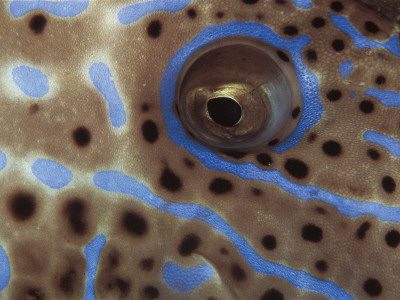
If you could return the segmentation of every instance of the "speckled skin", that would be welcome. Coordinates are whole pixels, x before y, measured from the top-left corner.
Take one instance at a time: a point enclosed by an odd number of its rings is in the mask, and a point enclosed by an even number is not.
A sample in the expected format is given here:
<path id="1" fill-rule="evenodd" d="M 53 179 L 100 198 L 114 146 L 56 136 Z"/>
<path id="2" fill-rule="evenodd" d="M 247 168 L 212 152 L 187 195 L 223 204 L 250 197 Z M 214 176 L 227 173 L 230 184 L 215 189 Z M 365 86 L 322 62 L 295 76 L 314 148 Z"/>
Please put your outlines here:
<path id="1" fill-rule="evenodd" d="M 334 296 L 328 297 L 311 289 L 298 288 L 279 276 L 256 271 L 227 236 L 202 221 L 185 219 L 158 210 L 127 194 L 107 192 L 93 184 L 93 175 L 104 170 L 116 170 L 133 178 L 150 189 L 152 193 L 169 202 L 199 204 L 217 213 L 265 260 L 306 272 L 315 278 L 333 282 L 355 299 L 396 299 L 400 293 L 399 247 L 388 245 L 385 236 L 392 230 L 400 231 L 398 222 L 385 222 L 372 215 L 349 217 L 321 199 L 302 200 L 275 184 L 256 180 L 246 180 L 234 174 L 207 168 L 200 159 L 172 141 L 166 128 L 161 106 L 161 86 L 163 75 L 171 58 L 207 26 L 224 24 L 231 21 L 263 23 L 288 40 L 304 34 L 312 39 L 302 52 L 304 65 L 319 79 L 319 94 L 323 109 L 323 116 L 304 136 L 299 144 L 281 153 L 266 149 L 273 162 L 268 166 L 262 165 L 257 158 L 259 151 L 237 159 L 215 151 L 224 160 L 240 163 L 248 162 L 264 170 L 277 169 L 289 180 L 303 186 L 311 185 L 359 203 L 376 202 L 388 207 L 398 207 L 399 188 L 389 193 L 381 186 L 382 177 L 389 176 L 397 183 L 400 160 L 382 147 L 365 141 L 362 134 L 371 129 L 400 141 L 400 108 L 383 106 L 376 98 L 363 94 L 367 87 L 400 93 L 399 57 L 384 48 L 358 49 L 348 35 L 333 26 L 328 13 L 345 16 L 361 34 L 372 40 L 384 41 L 400 32 L 397 23 L 354 1 L 342 1 L 344 8 L 337 12 L 330 7 L 333 1 L 315 0 L 311 9 L 301 9 L 290 1 L 202 1 L 198 0 L 175 12 L 160 11 L 148 14 L 128 25 L 121 25 L 116 17 L 119 10 L 135 1 L 91 1 L 87 9 L 74 17 L 64 19 L 38 9 L 16 18 L 10 14 L 8 1 L 0 3 L 0 150 L 7 156 L 7 165 L 0 173 L 0 243 L 9 259 L 11 277 L 7 287 L 0 292 L 0 299 L 84 299 L 86 289 L 87 262 L 83 250 L 97 235 L 105 235 L 106 243 L 100 254 L 94 285 L 96 299 L 341 299 Z M 103 96 L 94 87 L 88 75 L 90 64 L 101 60 L 109 67 L 126 112 L 126 124 L 119 129 L 112 126 Z M 163 280 L 162 269 L 169 260 L 186 269 L 206 262 L 216 271 L 211 278 L 189 293 L 173 290 Z M 50 90 L 42 99 L 25 96 L 8 78 L 13 67 L 28 63 L 48 74 Z M 62 189 L 50 189 L 32 175 L 30 167 L 37 158 L 46 158 L 62 164 L 74 173 L 72 181 Z M 15 197 L 20 191 L 33 197 L 34 211 L 22 220 L 13 208 Z M 284 166 L 291 157 L 301 161 L 309 168 L 306 177 L 296 178 Z M 158 136 L 152 144 L 146 140 L 141 124 L 150 119 L 157 126 Z M 86 127 L 92 137 L 86 146 L 77 145 L 72 133 L 80 126 Z M 216 177 L 228 180 L 233 188 L 217 195 L 209 188 Z M 29 26 L 31 19 L 39 13 L 48 21 L 40 33 L 34 33 Z M 322 148 L 327 140 L 338 141 L 342 150 L 339 156 L 329 156 Z M 141 217 L 145 230 L 126 225 L 126 216 L 129 212 Z M 354 69 L 347 79 L 340 77 L 337 66 L 350 59 Z M 155 19 L 163 25 L 157 38 L 148 35 L 148 26 Z M 309 224 L 323 231 L 320 238 L 306 238 L 304 232 Z M 181 255 L 185 237 L 195 235 L 199 242 L 189 245 L 189 255 Z M 375 103 L 371 114 L 359 110 L 363 99 Z M 338 88 L 343 96 L 337 101 L 327 100 L 327 92 Z M 373 21 L 381 29 L 376 34 L 364 29 L 365 21 Z M 338 53 L 331 47 L 332 39 L 341 39 L 346 47 Z M 274 236 L 277 246 L 269 248 L 262 242 L 266 235 Z M 290 25 L 299 29 L 295 37 L 285 35 L 283 27 Z M 162 182 L 163 174 L 180 184 L 174 189 Z M 326 24 L 318 29 L 311 25 L 315 17 L 322 17 Z M 370 148 L 381 154 L 376 161 L 366 154 Z M 367 287 L 369 279 L 377 280 L 382 289 Z M 317 52 L 317 60 L 307 58 L 308 49 Z M 271 289 L 278 291 L 282 298 L 271 298 Z M 375 79 L 381 74 L 386 81 L 379 86 Z M 70 202 L 78 203 L 72 211 L 67 208 Z"/>

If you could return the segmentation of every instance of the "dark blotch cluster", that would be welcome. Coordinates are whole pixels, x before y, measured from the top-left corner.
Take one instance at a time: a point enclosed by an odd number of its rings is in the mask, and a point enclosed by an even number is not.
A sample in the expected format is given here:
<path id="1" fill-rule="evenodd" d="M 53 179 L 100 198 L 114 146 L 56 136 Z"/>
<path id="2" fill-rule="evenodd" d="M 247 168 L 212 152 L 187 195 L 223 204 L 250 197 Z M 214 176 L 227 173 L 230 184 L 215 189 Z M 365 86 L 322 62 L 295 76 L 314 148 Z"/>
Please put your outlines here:
<path id="1" fill-rule="evenodd" d="M 165 168 L 162 173 L 161 177 L 160 178 L 160 183 L 163 187 L 169 191 L 174 192 L 176 192 L 180 190 L 182 186 L 182 184 L 181 180 L 173 171 L 168 168 Z"/>
<path id="2" fill-rule="evenodd" d="M 277 244 L 275 236 L 271 235 L 265 235 L 262 239 L 262 241 L 261 242 L 265 249 L 270 250 L 274 250 L 276 248 Z"/>
<path id="3" fill-rule="evenodd" d="M 284 167 L 289 174 L 294 177 L 298 179 L 300 179 L 305 178 L 308 174 L 308 168 L 306 164 L 300 160 L 292 158 L 286 160 Z"/>
<path id="4" fill-rule="evenodd" d="M 180 244 L 178 249 L 181 256 L 188 256 L 192 254 L 199 246 L 201 242 L 201 240 L 199 236 L 193 233 L 192 233 L 185 235 Z"/>
<path id="5" fill-rule="evenodd" d="M 47 23 L 47 19 L 41 14 L 37 14 L 32 17 L 29 23 L 29 27 L 35 35 L 36 34 L 41 34 L 44 30 L 45 27 Z"/>
<path id="6" fill-rule="evenodd" d="M 115 278 L 109 281 L 107 285 L 107 289 L 110 290 L 115 290 L 115 289 L 119 290 L 120 294 L 120 297 L 123 298 L 127 297 L 131 289 L 131 282 L 128 280 L 123 279 L 119 277 L 115 277 Z"/>
<path id="7" fill-rule="evenodd" d="M 158 139 L 159 135 L 158 129 L 156 124 L 151 120 L 146 120 L 142 125 L 141 130 L 142 128 L 142 133 L 145 140 L 150 143 L 154 143 Z"/>
<path id="8" fill-rule="evenodd" d="M 140 261 L 139 265 L 141 270 L 146 271 L 151 271 L 153 269 L 154 263 L 154 259 L 150 258 L 144 258 Z"/>
<path id="9" fill-rule="evenodd" d="M 314 242 L 319 242 L 322 240 L 323 234 L 322 229 L 319 227 L 313 224 L 308 224 L 302 227 L 302 238 L 307 241 Z"/>
<path id="10" fill-rule="evenodd" d="M 209 190 L 215 194 L 223 194 L 229 192 L 233 189 L 233 185 L 232 184 L 229 180 L 222 178 L 216 178 L 210 183 L 209 188 Z"/>
<path id="11" fill-rule="evenodd" d="M 145 287 L 144 286 L 143 292 L 146 297 L 150 299 L 154 299 L 158 298 L 160 294 L 157 288 L 153 286 L 149 285 Z"/>
<path id="12" fill-rule="evenodd" d="M 26 221 L 30 219 L 35 213 L 36 209 L 36 199 L 34 195 L 30 193 L 24 192 L 17 192 L 10 197 L 8 206 L 11 214 L 17 221 Z"/>
<path id="13" fill-rule="evenodd" d="M 125 230 L 129 233 L 135 236 L 141 236 L 147 233 L 148 227 L 147 221 L 139 214 L 133 211 L 128 211 L 124 213 L 123 212 L 122 221 L 122 225 Z"/>
<path id="14" fill-rule="evenodd" d="M 68 201 L 67 202 L 64 208 L 64 214 L 71 228 L 74 233 L 80 235 L 84 235 L 87 231 L 87 226 L 86 222 L 87 218 L 86 213 L 87 209 L 86 205 L 82 199 L 78 198 L 75 198 Z"/>
<path id="15" fill-rule="evenodd" d="M 357 238 L 360 240 L 364 239 L 367 231 L 369 230 L 371 226 L 369 222 L 367 221 L 365 222 L 363 222 L 358 228 L 356 234 Z"/>
<path id="16" fill-rule="evenodd" d="M 282 293 L 276 289 L 273 288 L 268 290 L 261 296 L 260 300 L 284 300 L 284 297 Z"/>
<path id="17" fill-rule="evenodd" d="M 91 141 L 91 134 L 89 130 L 84 126 L 80 126 L 73 131 L 72 135 L 73 139 L 78 147 L 84 147 L 88 146 Z"/>
<path id="18" fill-rule="evenodd" d="M 160 21 L 158 20 L 154 20 L 150 22 L 147 28 L 147 32 L 150 37 L 153 38 L 157 38 L 161 35 L 162 29 L 162 25 Z"/>
<path id="19" fill-rule="evenodd" d="M 69 295 L 73 294 L 75 290 L 76 280 L 78 274 L 77 273 L 74 269 L 70 269 L 72 270 L 69 270 L 62 275 L 59 282 L 59 287 L 62 292 L 67 295 Z"/>

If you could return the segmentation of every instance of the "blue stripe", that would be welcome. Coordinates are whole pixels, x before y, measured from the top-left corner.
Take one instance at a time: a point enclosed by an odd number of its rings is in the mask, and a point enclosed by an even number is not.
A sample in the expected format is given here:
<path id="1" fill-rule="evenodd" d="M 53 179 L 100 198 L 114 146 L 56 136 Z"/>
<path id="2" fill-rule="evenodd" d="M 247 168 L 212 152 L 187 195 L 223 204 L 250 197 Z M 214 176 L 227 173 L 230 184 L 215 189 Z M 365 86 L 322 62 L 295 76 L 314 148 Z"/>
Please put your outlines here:
<path id="1" fill-rule="evenodd" d="M 18 17 L 22 16 L 31 11 L 40 9 L 46 11 L 59 17 L 73 17 L 79 14 L 87 9 L 89 5 L 89 0 L 74 0 L 54 1 L 32 0 L 12 0 L 9 7 L 10 12 L 14 17 Z"/>
<path id="2" fill-rule="evenodd" d="M 365 94 L 376 98 L 385 106 L 389 106 L 400 107 L 400 93 L 392 91 L 385 91 L 379 90 L 372 88 L 365 90 Z"/>
<path id="3" fill-rule="evenodd" d="M 85 257 L 87 262 L 86 287 L 84 300 L 97 300 L 94 292 L 94 284 L 98 262 L 101 251 L 105 244 L 106 240 L 104 235 L 98 235 L 85 247 L 84 252 Z"/>
<path id="4" fill-rule="evenodd" d="M 367 131 L 364 135 L 364 139 L 369 142 L 375 143 L 383 147 L 387 150 L 393 155 L 399 157 L 400 157 L 400 142 L 394 139 L 395 138 L 388 137 L 384 135 L 377 132 L 371 131 Z"/>

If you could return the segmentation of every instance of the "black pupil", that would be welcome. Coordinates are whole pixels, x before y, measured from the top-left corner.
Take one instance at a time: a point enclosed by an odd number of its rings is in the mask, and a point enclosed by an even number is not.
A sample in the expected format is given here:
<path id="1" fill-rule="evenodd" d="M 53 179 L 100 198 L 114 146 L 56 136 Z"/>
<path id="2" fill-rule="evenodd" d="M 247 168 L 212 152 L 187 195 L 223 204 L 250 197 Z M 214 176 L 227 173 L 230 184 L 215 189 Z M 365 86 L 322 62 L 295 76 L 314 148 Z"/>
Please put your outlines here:
<path id="1" fill-rule="evenodd" d="M 208 101 L 207 106 L 208 112 L 213 121 L 214 121 L 220 125 L 227 127 L 231 127 L 238 123 L 241 117 L 242 112 L 240 106 L 237 102 L 230 98 L 224 97 L 219 97 L 217 98 L 213 98 Z"/>

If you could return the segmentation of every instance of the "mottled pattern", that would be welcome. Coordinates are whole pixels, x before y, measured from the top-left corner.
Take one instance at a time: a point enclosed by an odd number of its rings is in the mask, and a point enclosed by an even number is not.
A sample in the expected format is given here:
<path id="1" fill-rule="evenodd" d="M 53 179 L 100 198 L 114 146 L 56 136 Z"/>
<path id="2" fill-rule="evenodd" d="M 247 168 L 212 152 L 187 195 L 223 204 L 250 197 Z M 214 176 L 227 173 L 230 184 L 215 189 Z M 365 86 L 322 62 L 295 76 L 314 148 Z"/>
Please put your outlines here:
<path id="1" fill-rule="evenodd" d="M 297 299 L 399 299 L 400 231 L 399 177 L 400 159 L 400 53 L 398 13 L 375 1 L 282 0 L 178 1 L 13 1 L 0 2 L 0 195 L 0 299 L 201 299 L 207 300 L 240 299 L 280 300 Z M 176 81 L 182 65 L 197 50 L 216 39 L 241 35 L 261 39 L 275 49 L 276 60 L 295 70 L 301 89 L 303 107 L 293 107 L 290 120 L 298 125 L 286 139 L 276 138 L 263 148 L 246 151 L 223 152 L 198 144 L 183 128 L 174 104 Z"/>

